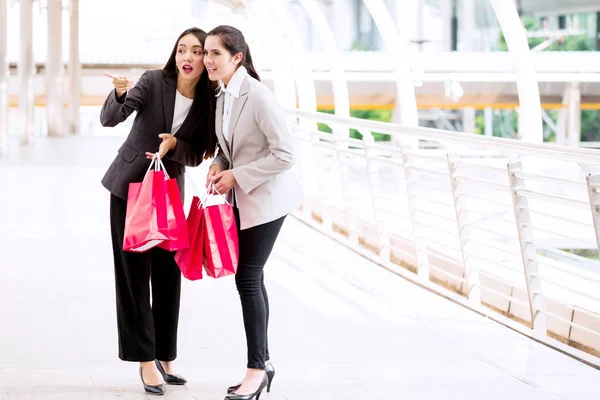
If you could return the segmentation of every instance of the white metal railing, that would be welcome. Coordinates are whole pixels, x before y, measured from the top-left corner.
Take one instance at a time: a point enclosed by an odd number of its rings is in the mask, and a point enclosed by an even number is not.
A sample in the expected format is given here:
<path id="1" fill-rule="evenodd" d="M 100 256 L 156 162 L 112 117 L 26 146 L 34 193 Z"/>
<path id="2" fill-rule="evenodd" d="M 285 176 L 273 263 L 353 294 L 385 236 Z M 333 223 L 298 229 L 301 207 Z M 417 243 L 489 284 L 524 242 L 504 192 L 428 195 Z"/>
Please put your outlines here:
<path id="1" fill-rule="evenodd" d="M 424 128 L 409 128 L 397 125 L 289 109 L 289 116 L 295 132 L 300 160 L 298 168 L 306 196 L 300 218 L 362 252 L 370 252 L 381 265 L 413 275 L 415 279 L 441 291 L 451 290 L 464 297 L 466 304 L 490 314 L 502 314 L 522 323 L 531 330 L 531 335 L 546 341 L 549 336 L 583 349 L 594 355 L 600 354 L 600 263 L 596 259 L 600 234 L 600 151 L 527 142 Z M 374 132 L 390 137 L 388 142 L 374 142 Z M 362 134 L 362 139 L 350 139 L 350 127 Z M 416 139 L 427 142 L 427 149 L 415 147 Z M 319 131 L 326 125 L 333 133 Z"/>

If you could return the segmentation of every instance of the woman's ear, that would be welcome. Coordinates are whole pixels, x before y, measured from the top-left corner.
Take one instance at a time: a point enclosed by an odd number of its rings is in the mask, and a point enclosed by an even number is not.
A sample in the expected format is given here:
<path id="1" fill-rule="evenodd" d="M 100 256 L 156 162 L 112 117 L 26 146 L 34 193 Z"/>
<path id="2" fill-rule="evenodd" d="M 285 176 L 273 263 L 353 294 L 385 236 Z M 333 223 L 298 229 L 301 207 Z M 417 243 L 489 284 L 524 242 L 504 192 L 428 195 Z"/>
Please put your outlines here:
<path id="1" fill-rule="evenodd" d="M 240 52 L 236 54 L 233 59 L 234 64 L 236 65 L 240 64 L 243 58 L 243 54 Z"/>

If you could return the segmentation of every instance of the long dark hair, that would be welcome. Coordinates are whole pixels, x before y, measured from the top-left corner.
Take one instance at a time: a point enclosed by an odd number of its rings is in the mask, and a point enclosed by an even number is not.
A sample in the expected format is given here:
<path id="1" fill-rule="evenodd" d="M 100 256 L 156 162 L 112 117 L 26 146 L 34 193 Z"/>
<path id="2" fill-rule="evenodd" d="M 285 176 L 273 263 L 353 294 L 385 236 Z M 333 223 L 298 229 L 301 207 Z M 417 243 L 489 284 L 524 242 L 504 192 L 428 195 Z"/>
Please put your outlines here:
<path id="1" fill-rule="evenodd" d="M 215 132 L 215 98 L 214 93 L 217 85 L 208 79 L 208 74 L 205 68 L 202 74 L 199 81 L 196 86 L 193 104 L 189 113 L 203 120 L 201 125 L 205 126 L 207 135 L 204 137 L 205 141 L 197 140 L 193 143 L 200 147 L 197 151 L 203 154 L 204 159 L 212 158 L 215 154 L 217 145 L 217 138 Z M 177 49 L 180 40 L 185 36 L 191 34 L 195 35 L 204 47 L 207 33 L 201 29 L 196 27 L 192 27 L 182 32 L 177 39 L 174 46 L 171 54 L 167 62 L 163 68 L 164 74 L 173 76 L 176 80 L 178 73 L 176 62 Z"/>
<path id="2" fill-rule="evenodd" d="M 218 36 L 226 50 L 229 52 L 232 57 L 241 52 L 243 56 L 241 63 L 238 65 L 243 65 L 247 70 L 249 75 L 260 82 L 260 78 L 254 67 L 249 47 L 245 40 L 245 38 L 241 31 L 231 26 L 225 25 L 220 25 L 213 29 L 208 34 L 208 36 Z"/>

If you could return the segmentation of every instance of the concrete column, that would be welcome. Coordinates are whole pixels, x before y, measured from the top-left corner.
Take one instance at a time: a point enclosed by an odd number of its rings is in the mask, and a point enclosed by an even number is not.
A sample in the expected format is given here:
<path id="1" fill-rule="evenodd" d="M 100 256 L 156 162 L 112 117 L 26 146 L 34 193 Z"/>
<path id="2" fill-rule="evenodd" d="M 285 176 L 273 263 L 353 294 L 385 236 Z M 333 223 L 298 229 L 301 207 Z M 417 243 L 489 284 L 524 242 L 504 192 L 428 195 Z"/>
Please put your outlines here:
<path id="1" fill-rule="evenodd" d="M 452 49 L 452 0 L 440 0 L 440 10 L 442 27 L 441 42 L 441 51 L 444 52 L 451 51 Z"/>
<path id="2" fill-rule="evenodd" d="M 7 155 L 8 124 L 8 81 L 9 69 L 7 53 L 7 40 L 8 0 L 0 0 L 0 157 Z"/>
<path id="3" fill-rule="evenodd" d="M 569 90 L 568 113 L 568 126 L 567 130 L 568 146 L 579 147 L 580 143 L 581 133 L 581 90 L 578 81 L 570 84 Z"/>
<path id="4" fill-rule="evenodd" d="M 33 88 L 35 72 L 33 58 L 33 11 L 32 6 L 33 0 L 21 0 L 20 5 L 20 44 L 18 70 L 19 80 L 19 103 L 21 138 L 21 144 L 26 145 L 33 143 L 34 125 L 34 92 Z"/>
<path id="5" fill-rule="evenodd" d="M 62 56 L 62 7 L 61 0 L 47 0 L 47 20 L 48 25 L 47 48 L 47 58 L 45 71 L 47 102 L 46 110 L 47 114 L 48 132 L 48 136 L 55 137 L 65 135 L 63 101 L 64 71 Z"/>
<path id="6" fill-rule="evenodd" d="M 408 49 L 419 49 L 420 45 L 420 41 L 423 35 L 423 27 L 419 22 L 422 15 L 420 11 L 422 0 L 396 0 L 396 5 L 394 13 L 395 26 L 407 42 Z"/>
<path id="7" fill-rule="evenodd" d="M 484 134 L 487 136 L 493 136 L 493 131 L 494 113 L 492 108 L 487 106 L 484 110 Z"/>
<path id="8" fill-rule="evenodd" d="M 462 26 L 462 32 L 463 36 L 460 41 L 460 47 L 462 51 L 473 51 L 475 48 L 475 43 L 476 33 L 475 28 L 476 24 L 475 7 L 475 0 L 462 0 L 463 8 L 463 12 L 461 24 Z"/>
<path id="9" fill-rule="evenodd" d="M 81 70 L 79 54 L 79 0 L 71 0 L 69 5 L 70 27 L 70 40 L 68 72 L 69 88 L 69 102 L 68 125 L 69 133 L 74 134 L 80 132 L 80 107 L 81 85 L 81 79 L 80 74 Z"/>
<path id="10" fill-rule="evenodd" d="M 463 128 L 464 132 L 469 133 L 475 133 L 476 129 L 476 112 L 475 108 L 469 107 L 463 109 Z"/>

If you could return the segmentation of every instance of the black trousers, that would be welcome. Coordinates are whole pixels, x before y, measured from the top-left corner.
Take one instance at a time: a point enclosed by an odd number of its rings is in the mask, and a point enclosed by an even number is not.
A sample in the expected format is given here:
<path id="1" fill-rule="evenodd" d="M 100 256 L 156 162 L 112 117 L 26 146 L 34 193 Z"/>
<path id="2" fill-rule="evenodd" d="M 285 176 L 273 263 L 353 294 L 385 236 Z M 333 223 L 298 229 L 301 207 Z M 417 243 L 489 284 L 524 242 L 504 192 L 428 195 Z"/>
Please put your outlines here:
<path id="1" fill-rule="evenodd" d="M 111 194 L 110 205 L 110 216 L 113 252 L 114 257 L 119 351 L 119 358 L 125 361 L 152 361 L 156 359 L 163 361 L 171 361 L 176 358 L 177 346 L 177 333 L 180 303 L 181 273 L 174 259 L 174 253 L 158 248 L 154 248 L 144 253 L 135 253 L 122 251 L 127 202 Z"/>
<path id="2" fill-rule="evenodd" d="M 248 355 L 247 368 L 265 369 L 265 361 L 270 359 L 267 335 L 269 315 L 269 303 L 266 289 L 264 283 L 264 267 L 270 255 L 285 218 L 285 216 L 274 221 L 244 230 L 239 230 L 239 256 L 238 269 L 235 276 L 235 280 L 241 301 L 247 343 Z M 235 209 L 236 220 L 239 228 L 239 211 Z"/>

